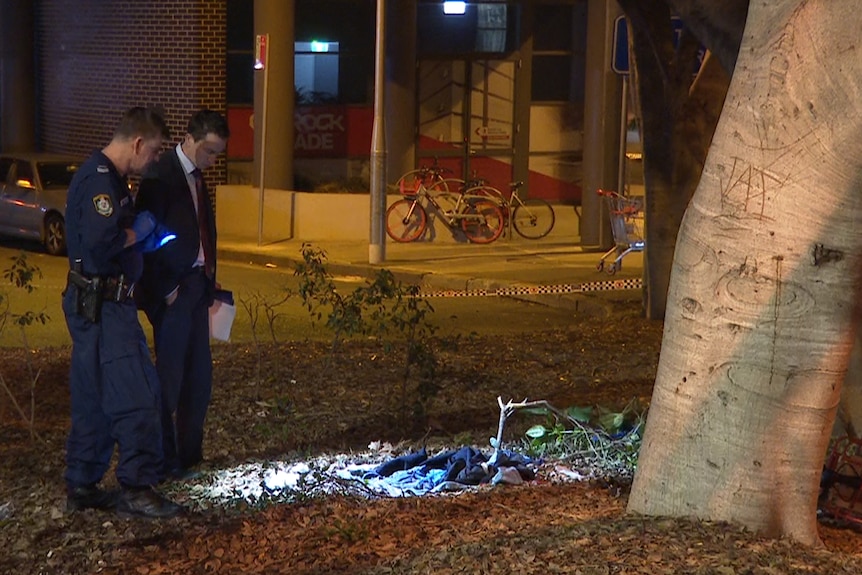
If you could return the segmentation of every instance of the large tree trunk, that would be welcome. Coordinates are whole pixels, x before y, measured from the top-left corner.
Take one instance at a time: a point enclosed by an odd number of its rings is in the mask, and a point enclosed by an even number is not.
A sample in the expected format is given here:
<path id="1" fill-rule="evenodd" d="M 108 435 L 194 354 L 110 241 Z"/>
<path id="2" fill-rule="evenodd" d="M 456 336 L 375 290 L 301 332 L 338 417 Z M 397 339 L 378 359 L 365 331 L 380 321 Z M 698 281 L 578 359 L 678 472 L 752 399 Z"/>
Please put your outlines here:
<path id="1" fill-rule="evenodd" d="M 697 80 L 683 96 L 654 102 L 642 101 L 641 105 L 645 118 L 650 107 L 669 106 L 662 129 L 644 121 L 643 139 L 644 147 L 643 159 L 645 190 L 646 243 L 644 265 L 645 306 L 646 318 L 664 320 L 674 251 L 682 217 L 698 183 L 729 83 L 729 76 L 714 58 L 708 57 Z M 638 61 L 639 78 L 644 74 Z M 651 82 L 639 82 L 643 87 Z"/>
<path id="2" fill-rule="evenodd" d="M 629 512 L 733 521 L 769 535 L 788 536 L 807 544 L 817 544 L 816 511 L 819 478 L 855 331 L 853 313 L 859 294 L 859 271 L 862 264 L 862 130 L 862 57 L 859 44 L 860 12 L 856 0 L 761 0 L 750 5 L 744 37 L 728 95 L 699 186 L 683 219 L 673 264 L 662 351 L 640 459 L 628 506 Z"/>
<path id="3" fill-rule="evenodd" d="M 629 22 L 633 57 L 632 76 L 642 122 L 641 127 L 645 191 L 646 242 L 644 270 L 645 314 L 650 319 L 664 319 L 674 249 L 682 216 L 698 182 L 730 80 L 730 74 L 716 59 L 708 55 L 695 82 L 693 76 L 700 43 L 684 29 L 677 49 L 674 48 L 671 14 L 665 0 L 619 0 Z M 729 35 L 712 32 L 714 37 L 723 38 Z M 741 38 L 741 24 L 737 34 Z"/>

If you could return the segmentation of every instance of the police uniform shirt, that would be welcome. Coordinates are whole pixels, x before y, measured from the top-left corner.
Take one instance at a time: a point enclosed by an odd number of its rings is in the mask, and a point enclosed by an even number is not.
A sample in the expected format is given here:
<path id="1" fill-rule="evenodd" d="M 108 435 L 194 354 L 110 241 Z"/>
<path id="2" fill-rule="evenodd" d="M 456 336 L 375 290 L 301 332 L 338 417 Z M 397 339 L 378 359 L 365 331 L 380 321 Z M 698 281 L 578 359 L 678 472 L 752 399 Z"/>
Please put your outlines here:
<path id="1" fill-rule="evenodd" d="M 136 217 L 134 206 L 126 178 L 120 175 L 110 160 L 100 151 L 95 151 L 80 168 L 71 182 L 67 197 L 66 220 L 67 250 L 71 266 L 78 259 L 82 259 L 83 274 L 116 277 L 123 273 L 127 281 L 134 282 L 140 278 L 143 264 L 142 254 L 132 246 L 126 249 L 127 229 L 131 227 Z"/>

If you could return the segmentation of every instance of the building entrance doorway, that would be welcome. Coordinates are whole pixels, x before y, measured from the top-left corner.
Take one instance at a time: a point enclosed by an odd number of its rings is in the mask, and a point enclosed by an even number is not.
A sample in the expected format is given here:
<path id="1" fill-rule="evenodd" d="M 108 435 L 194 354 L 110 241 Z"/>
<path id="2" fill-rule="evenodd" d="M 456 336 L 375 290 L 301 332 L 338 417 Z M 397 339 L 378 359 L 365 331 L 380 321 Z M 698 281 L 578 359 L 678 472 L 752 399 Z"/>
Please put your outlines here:
<path id="1" fill-rule="evenodd" d="M 490 59 L 447 60 L 420 60 L 417 79 L 417 129 L 418 133 L 417 152 L 419 165 L 430 165 L 436 158 L 439 164 L 452 171 L 449 176 L 465 179 L 481 178 L 501 190 L 506 190 L 516 171 L 514 150 L 516 106 L 517 62 L 512 60 Z"/>

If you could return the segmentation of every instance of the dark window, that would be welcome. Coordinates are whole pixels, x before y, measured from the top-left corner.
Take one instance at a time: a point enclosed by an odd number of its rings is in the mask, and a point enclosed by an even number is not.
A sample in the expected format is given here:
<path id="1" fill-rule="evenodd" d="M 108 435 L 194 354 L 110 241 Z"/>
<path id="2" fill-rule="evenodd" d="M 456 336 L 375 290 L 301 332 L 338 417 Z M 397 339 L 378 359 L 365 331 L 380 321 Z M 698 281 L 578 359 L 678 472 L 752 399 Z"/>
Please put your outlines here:
<path id="1" fill-rule="evenodd" d="M 253 3 L 246 0 L 227 0 L 227 31 L 226 38 L 228 50 L 243 50 L 251 52 L 254 50 L 254 20 Z"/>
<path id="2" fill-rule="evenodd" d="M 226 95 L 228 103 L 234 105 L 253 105 L 254 97 L 254 58 L 253 53 L 234 53 L 228 52 L 226 59 L 227 73 L 226 82 Z"/>
<path id="3" fill-rule="evenodd" d="M 72 178 L 80 166 L 76 163 L 54 162 L 43 162 L 36 165 L 43 189 L 56 188 L 67 188 L 71 182 Z"/>
<path id="4" fill-rule="evenodd" d="M 587 6 L 586 0 L 580 0 L 571 4 L 548 3 L 535 5 L 534 35 L 532 67 L 531 95 L 532 101 L 557 101 L 574 102 L 583 100 L 583 92 L 586 46 L 586 28 Z"/>
<path id="5" fill-rule="evenodd" d="M 319 70 L 326 74 L 335 74 L 336 78 L 326 79 L 321 77 L 314 83 L 324 87 L 315 89 L 315 97 L 320 101 L 342 104 L 366 104 L 372 102 L 375 55 L 376 27 L 376 0 L 296 0 L 295 40 L 298 44 L 316 42 L 337 44 L 337 56 L 321 56 Z M 337 91 L 333 95 L 333 85 Z"/>
<path id="6" fill-rule="evenodd" d="M 0 183 L 7 183 L 7 177 L 9 174 L 10 169 L 13 163 L 12 159 L 6 158 L 2 158 L 0 161 Z"/>
<path id="7" fill-rule="evenodd" d="M 253 22 L 254 18 L 253 3 L 246 0 L 228 0 L 227 4 L 226 69 L 226 96 L 228 105 L 253 105 L 254 97 L 254 70 L 253 66 L 255 35 Z"/>
<path id="8" fill-rule="evenodd" d="M 312 41 L 312 42 L 295 42 L 295 68 L 296 104 L 301 105 L 337 103 L 339 98 L 339 44 L 335 42 L 328 42 Z"/>
<path id="9" fill-rule="evenodd" d="M 296 0 L 294 18 L 295 41 L 299 44 L 307 44 L 315 41 L 337 43 L 338 49 L 337 56 L 322 59 L 318 72 L 323 75 L 336 75 L 332 78 L 318 77 L 310 90 L 308 86 L 297 86 L 301 94 L 315 93 L 316 99 L 345 104 L 365 104 L 371 101 L 374 69 L 375 29 L 376 0 Z M 226 92 L 228 105 L 254 105 L 254 2 L 247 0 L 227 0 L 227 49 Z M 303 49 L 296 47 L 296 54 L 300 55 Z M 337 59 L 337 65 L 330 65 L 333 59 Z M 317 89 L 319 83 L 323 88 Z"/>
<path id="10" fill-rule="evenodd" d="M 534 56 L 533 60 L 532 81 L 532 100 L 537 101 L 569 101 L 571 89 L 571 56 Z"/>
<path id="11" fill-rule="evenodd" d="M 16 164 L 17 166 L 16 183 L 21 181 L 25 182 L 31 186 L 35 186 L 35 180 L 32 167 L 29 162 L 17 161 Z"/>
<path id="12" fill-rule="evenodd" d="M 572 34 L 573 28 L 572 5 L 538 5 L 535 9 L 534 40 L 533 47 L 535 51 L 558 50 L 570 51 L 572 47 Z"/>
<path id="13" fill-rule="evenodd" d="M 417 48 L 420 56 L 468 55 L 473 53 L 496 54 L 511 52 L 517 49 L 518 41 L 518 6 L 504 1 L 467 2 L 465 14 L 445 14 L 441 0 L 420 1 L 417 7 Z"/>

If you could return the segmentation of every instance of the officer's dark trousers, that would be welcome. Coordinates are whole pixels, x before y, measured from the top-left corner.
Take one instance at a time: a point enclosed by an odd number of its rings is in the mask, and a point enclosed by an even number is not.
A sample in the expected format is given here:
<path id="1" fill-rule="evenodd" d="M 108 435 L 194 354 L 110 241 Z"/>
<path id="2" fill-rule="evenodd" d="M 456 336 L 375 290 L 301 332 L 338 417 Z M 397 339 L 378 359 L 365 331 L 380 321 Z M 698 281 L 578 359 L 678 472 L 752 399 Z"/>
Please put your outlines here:
<path id="1" fill-rule="evenodd" d="M 116 476 L 121 485 L 132 487 L 152 485 L 158 481 L 162 463 L 159 384 L 143 331 L 138 320 L 136 307 L 131 301 L 124 303 L 104 303 L 100 322 L 94 325 L 75 313 L 75 288 L 70 286 L 63 298 L 63 308 L 73 345 L 70 371 L 71 427 L 67 442 L 65 479 L 69 487 L 92 485 L 100 481 L 108 468 L 116 441 L 119 454 Z"/>
<path id="2" fill-rule="evenodd" d="M 150 318 L 153 324 L 156 353 L 156 366 L 162 388 L 162 414 L 164 450 L 166 471 L 190 468 L 203 460 L 202 446 L 205 420 L 212 392 L 212 363 L 209 339 L 209 305 L 206 276 L 199 272 L 194 272 L 181 280 L 176 300 L 170 306 L 162 305 Z"/>

